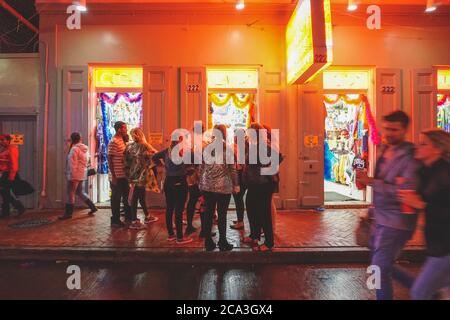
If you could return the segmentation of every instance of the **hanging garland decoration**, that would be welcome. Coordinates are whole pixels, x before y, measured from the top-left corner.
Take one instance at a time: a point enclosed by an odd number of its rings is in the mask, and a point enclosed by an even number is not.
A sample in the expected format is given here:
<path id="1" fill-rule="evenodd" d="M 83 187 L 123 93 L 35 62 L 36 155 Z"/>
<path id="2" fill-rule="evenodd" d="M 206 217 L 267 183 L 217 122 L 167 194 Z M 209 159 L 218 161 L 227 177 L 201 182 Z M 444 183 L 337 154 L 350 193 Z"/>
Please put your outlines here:
<path id="1" fill-rule="evenodd" d="M 232 99 L 235 106 L 239 109 L 243 109 L 249 106 L 249 116 L 247 119 L 247 127 L 249 127 L 252 122 L 255 122 L 255 111 L 256 107 L 254 102 L 255 96 L 254 94 L 245 94 L 243 100 L 238 96 L 244 94 L 229 93 L 231 94 L 213 93 L 209 93 L 208 120 L 208 128 L 212 128 L 213 126 L 212 116 L 213 112 L 213 105 L 218 107 L 222 107 L 226 105 Z"/>
<path id="2" fill-rule="evenodd" d="M 358 97 L 354 99 L 350 98 L 348 95 L 340 94 L 325 94 L 324 97 L 325 102 L 329 104 L 335 104 L 340 100 L 344 101 L 347 104 L 358 105 L 361 103 L 362 99 L 361 95 L 357 95 Z"/>
<path id="3" fill-rule="evenodd" d="M 446 102 L 449 97 L 450 96 L 448 96 L 444 94 L 438 94 L 438 100 L 437 102 L 439 107 L 443 106 Z"/>
<path id="4" fill-rule="evenodd" d="M 362 94 L 359 94 L 358 97 L 353 99 L 348 96 L 350 95 L 339 94 L 333 95 L 335 94 L 325 94 L 324 97 L 325 102 L 329 104 L 336 104 L 340 99 L 347 104 L 358 105 L 364 102 L 365 115 L 368 122 L 371 142 L 375 145 L 379 145 L 381 142 L 381 138 L 378 130 L 376 124 L 375 120 L 372 114 L 370 104 L 366 95 Z"/>
<path id="5" fill-rule="evenodd" d="M 220 94 L 216 94 L 212 93 L 214 94 L 210 94 L 210 101 L 212 101 L 214 105 L 220 107 L 224 106 L 228 103 L 230 99 L 232 99 L 235 106 L 240 109 L 246 108 L 249 102 L 251 98 L 252 100 L 253 98 L 254 94 L 238 94 L 234 93 L 226 94 L 218 93 Z M 245 97 L 241 98 L 240 99 L 239 95 L 243 95 Z"/>
<path id="6" fill-rule="evenodd" d="M 366 116 L 368 121 L 369 126 L 370 138 L 373 144 L 376 145 L 380 145 L 381 141 L 381 137 L 376 125 L 376 122 L 371 111 L 371 108 L 368 99 L 366 95 L 362 94 L 361 98 L 365 105 Z"/>
<path id="7" fill-rule="evenodd" d="M 141 93 L 135 95 L 128 93 L 117 93 L 111 97 L 106 93 L 101 93 L 101 99 L 103 100 L 109 104 L 114 104 L 118 101 L 120 97 L 124 97 L 125 100 L 130 103 L 140 102 L 142 100 L 143 94 Z"/>

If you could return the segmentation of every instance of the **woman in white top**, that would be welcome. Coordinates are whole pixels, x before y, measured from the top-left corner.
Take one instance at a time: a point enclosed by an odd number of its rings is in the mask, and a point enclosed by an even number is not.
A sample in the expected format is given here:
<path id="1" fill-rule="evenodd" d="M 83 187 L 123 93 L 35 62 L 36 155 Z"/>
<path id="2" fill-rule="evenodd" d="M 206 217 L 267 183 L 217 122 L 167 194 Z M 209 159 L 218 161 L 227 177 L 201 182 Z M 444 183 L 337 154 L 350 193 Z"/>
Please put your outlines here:
<path id="1" fill-rule="evenodd" d="M 70 219 L 73 213 L 75 201 L 75 197 L 77 194 L 89 208 L 90 210 L 88 214 L 92 216 L 98 210 L 93 202 L 89 199 L 88 195 L 84 192 L 85 182 L 87 179 L 87 170 L 89 163 L 89 156 L 88 147 L 82 143 L 80 133 L 76 132 L 71 134 L 71 143 L 66 163 L 67 193 L 67 197 L 64 215 L 58 218 L 61 220 Z"/>

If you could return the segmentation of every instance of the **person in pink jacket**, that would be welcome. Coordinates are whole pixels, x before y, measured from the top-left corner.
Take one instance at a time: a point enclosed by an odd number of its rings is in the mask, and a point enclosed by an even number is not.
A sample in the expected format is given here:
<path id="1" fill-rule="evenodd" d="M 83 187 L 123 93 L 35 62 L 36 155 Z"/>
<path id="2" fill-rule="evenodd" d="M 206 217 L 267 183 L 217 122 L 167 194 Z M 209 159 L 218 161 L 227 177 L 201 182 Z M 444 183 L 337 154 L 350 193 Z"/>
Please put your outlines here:
<path id="1" fill-rule="evenodd" d="M 0 217 L 10 217 L 10 204 L 18 211 L 18 215 L 25 213 L 25 208 L 22 203 L 13 196 L 11 192 L 12 185 L 16 178 L 19 167 L 19 151 L 17 146 L 11 144 L 11 136 L 7 134 L 2 134 L 0 137 L 0 192 L 2 199 L 2 209 Z"/>
<path id="2" fill-rule="evenodd" d="M 89 156 L 88 147 L 82 143 L 80 133 L 75 132 L 71 134 L 71 144 L 67 158 L 66 165 L 67 191 L 67 197 L 64 215 L 58 218 L 61 220 L 70 219 L 73 213 L 75 201 L 75 197 L 77 194 L 89 208 L 89 215 L 93 215 L 98 210 L 95 205 L 84 191 L 85 186 L 85 182 L 87 179 L 87 170 L 89 163 Z"/>

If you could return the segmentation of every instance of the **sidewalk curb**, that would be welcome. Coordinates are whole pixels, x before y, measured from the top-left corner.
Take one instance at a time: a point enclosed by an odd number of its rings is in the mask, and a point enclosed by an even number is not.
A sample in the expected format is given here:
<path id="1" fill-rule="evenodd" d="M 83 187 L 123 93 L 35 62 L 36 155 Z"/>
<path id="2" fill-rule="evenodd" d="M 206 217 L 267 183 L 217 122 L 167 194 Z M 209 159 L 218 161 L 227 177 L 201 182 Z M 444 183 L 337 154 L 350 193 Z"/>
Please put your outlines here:
<path id="1" fill-rule="evenodd" d="M 123 262 L 199 264 L 293 264 L 350 263 L 369 263 L 369 249 L 361 247 L 307 248 L 278 248 L 270 253 L 261 253 L 253 252 L 249 249 L 238 249 L 228 252 L 206 252 L 200 248 L 173 249 L 169 248 L 108 248 L 70 247 L 0 247 L 0 260 L 54 261 L 61 260 L 87 262 Z M 424 247 L 407 247 L 399 259 L 414 262 L 422 262 L 425 257 Z"/>

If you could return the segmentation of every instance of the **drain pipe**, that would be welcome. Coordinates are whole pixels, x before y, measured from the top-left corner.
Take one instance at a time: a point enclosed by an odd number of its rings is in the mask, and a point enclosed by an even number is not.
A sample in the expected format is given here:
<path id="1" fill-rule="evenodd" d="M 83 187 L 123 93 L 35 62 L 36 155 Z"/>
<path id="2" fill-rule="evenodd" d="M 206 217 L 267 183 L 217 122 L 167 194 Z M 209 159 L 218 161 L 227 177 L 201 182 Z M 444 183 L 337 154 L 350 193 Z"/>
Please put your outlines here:
<path id="1" fill-rule="evenodd" d="M 43 199 L 47 197 L 46 188 L 47 190 L 47 163 L 48 141 L 48 120 L 49 114 L 48 116 L 49 110 L 49 86 L 48 67 L 49 69 L 48 60 L 48 44 L 42 40 L 38 42 L 44 44 L 45 52 L 45 83 L 44 114 L 44 123 L 43 156 L 43 160 L 42 165 L 43 163 L 42 176 L 42 190 L 40 194 L 39 209 L 44 209 L 44 204 Z"/>

